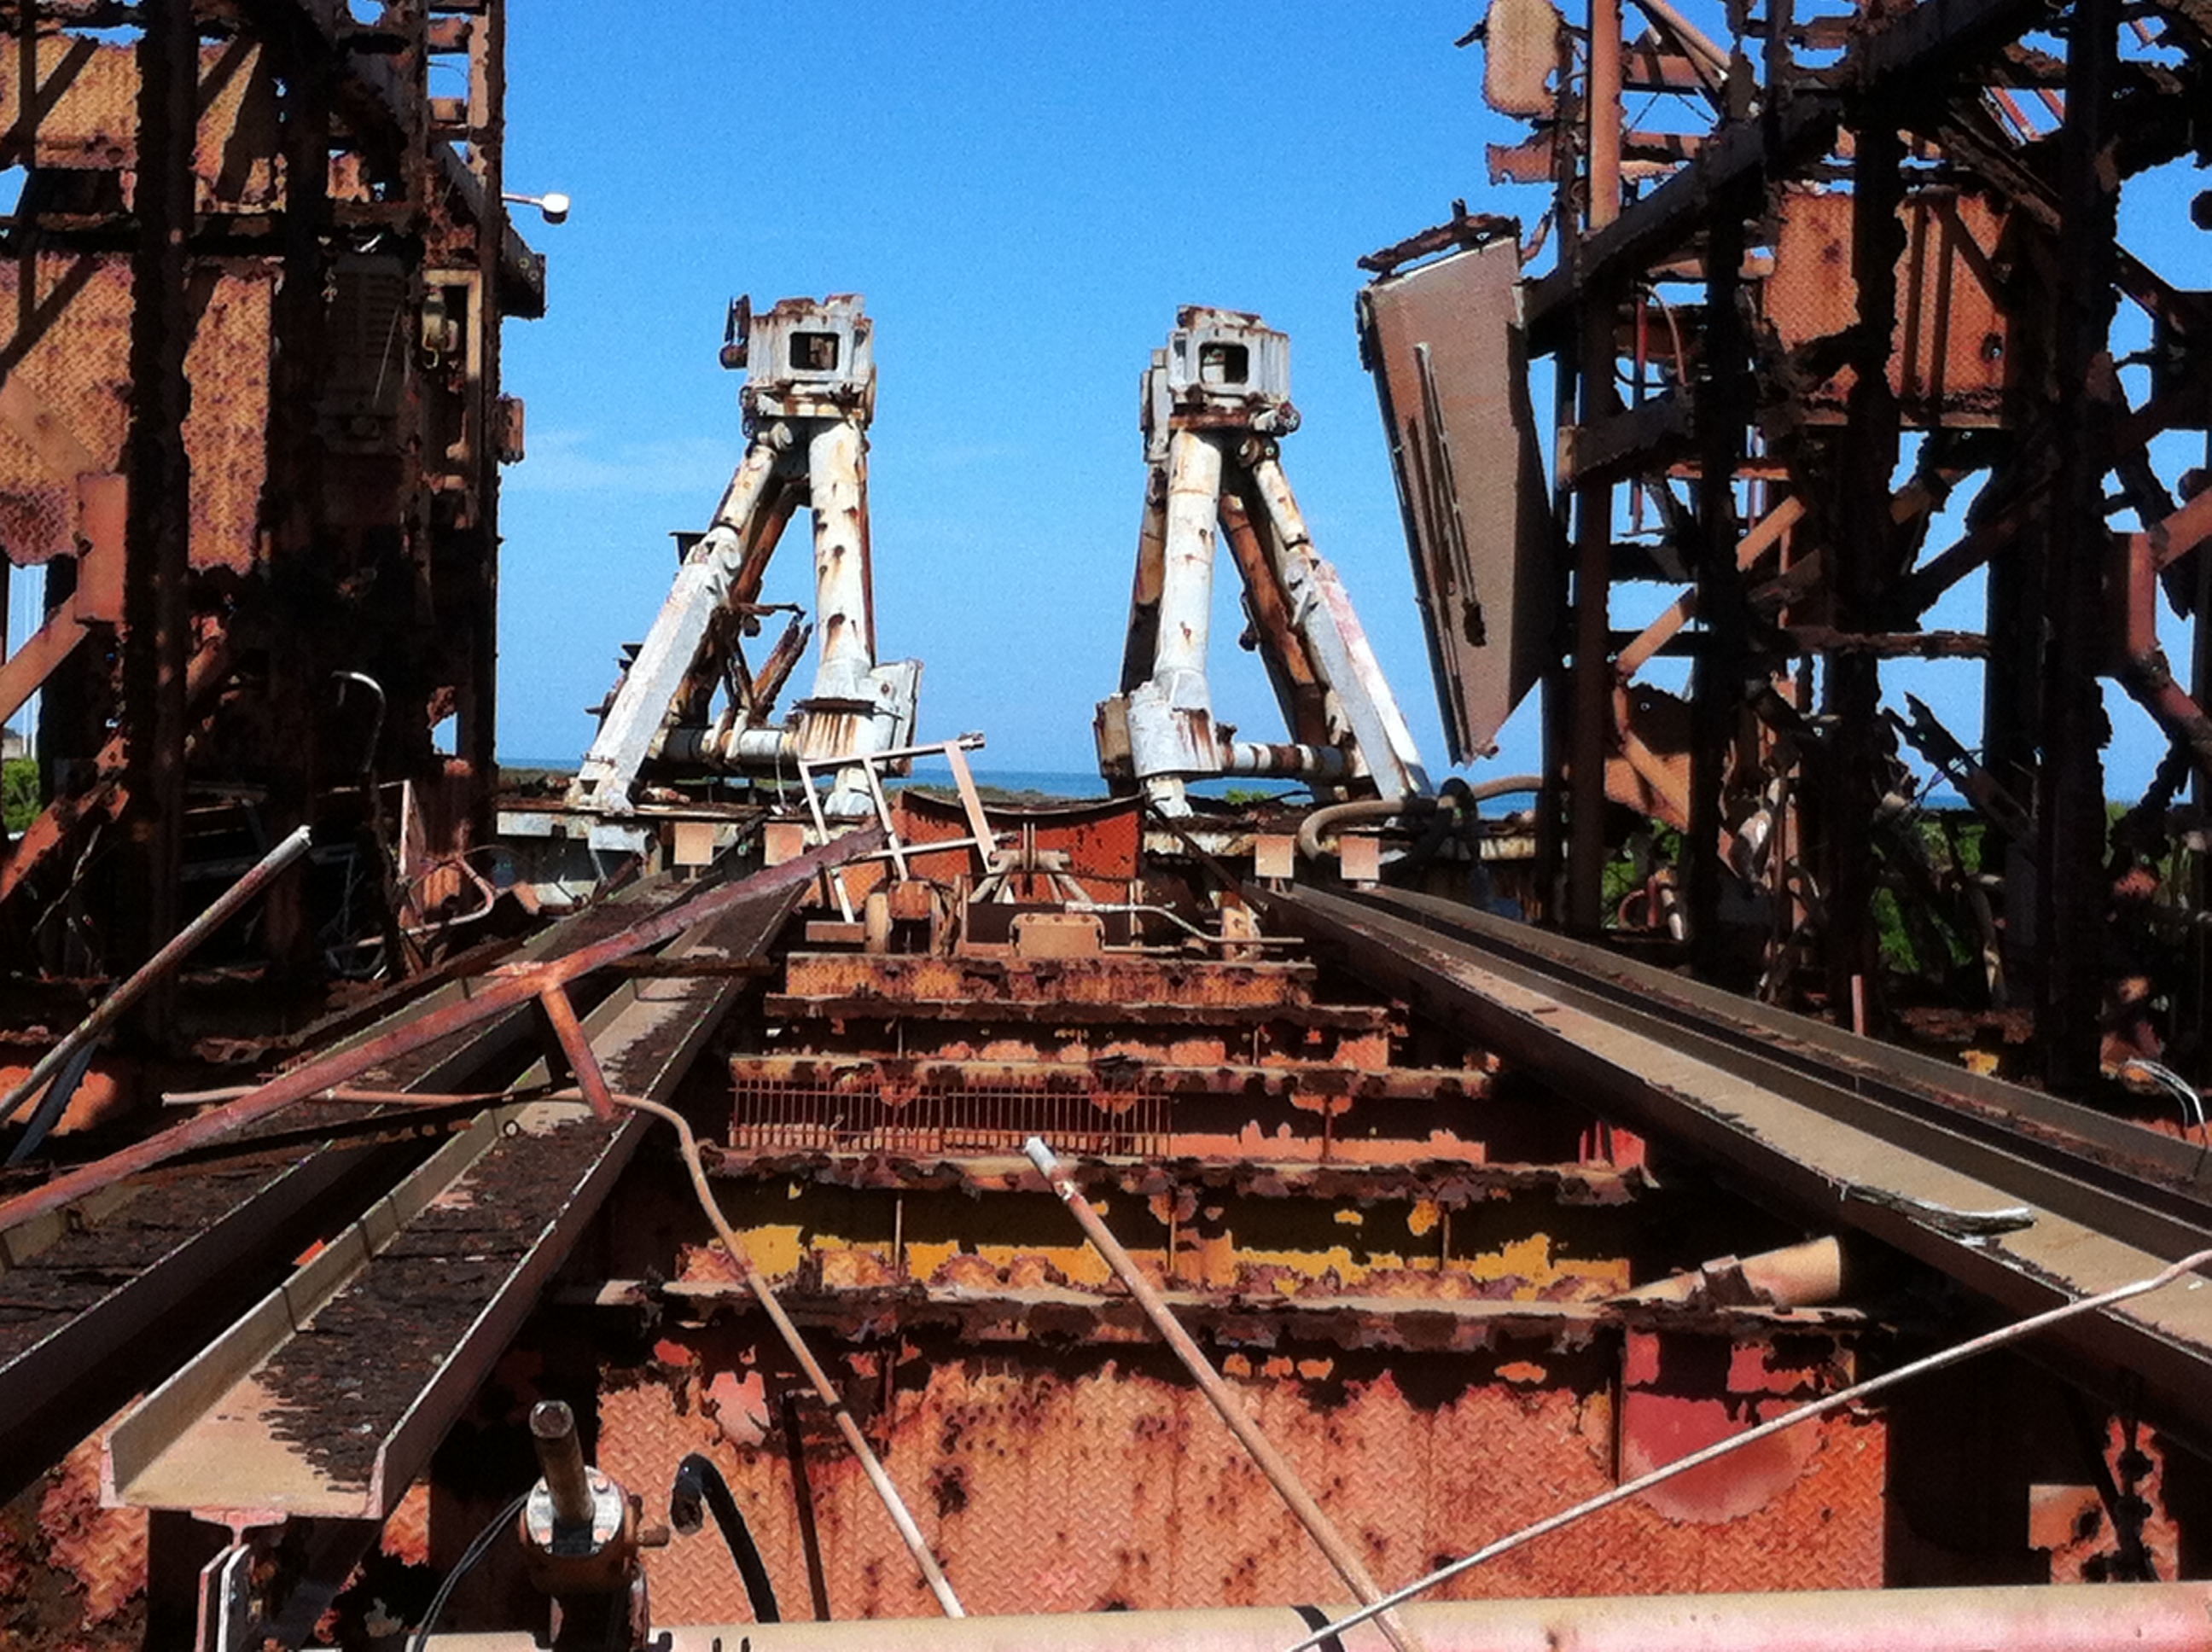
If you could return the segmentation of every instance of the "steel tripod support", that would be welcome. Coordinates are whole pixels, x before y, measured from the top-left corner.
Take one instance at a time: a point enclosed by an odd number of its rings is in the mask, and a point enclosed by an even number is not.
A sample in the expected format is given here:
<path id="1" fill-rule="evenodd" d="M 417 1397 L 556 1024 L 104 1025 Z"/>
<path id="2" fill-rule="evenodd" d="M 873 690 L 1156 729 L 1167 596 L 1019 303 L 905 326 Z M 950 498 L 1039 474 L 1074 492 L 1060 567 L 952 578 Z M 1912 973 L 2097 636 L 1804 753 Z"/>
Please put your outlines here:
<path id="1" fill-rule="evenodd" d="M 1119 692 L 1099 704 L 1096 729 L 1102 774 L 1119 793 L 1142 792 L 1164 814 L 1188 814 L 1187 785 L 1212 775 L 1297 777 L 1338 798 L 1356 787 L 1392 800 L 1431 789 L 1407 724 L 1335 569 L 1319 556 L 1280 463 L 1278 438 L 1296 429 L 1299 417 L 1288 396 L 1289 339 L 1247 313 L 1188 307 L 1145 377 L 1142 415 L 1149 477 Z M 1237 742 L 1233 726 L 1215 722 L 1207 668 L 1217 535 L 1225 525 L 1244 590 L 1248 643 L 1261 653 L 1291 738 L 1285 744 Z"/>
<path id="2" fill-rule="evenodd" d="M 825 806 L 832 817 L 865 817 L 872 806 L 860 757 L 912 743 L 921 669 L 918 660 L 877 660 L 865 455 L 875 393 L 871 325 L 856 296 L 838 295 L 822 301 L 788 300 L 747 319 L 745 346 L 724 352 L 729 365 L 750 364 L 750 378 L 741 396 L 750 445 L 707 531 L 691 545 L 652 629 L 611 698 L 599 731 L 569 792 L 570 806 L 605 816 L 629 815 L 641 773 L 648 762 L 692 772 L 792 774 L 798 758 L 836 774 Z M 803 500 L 813 519 L 817 666 L 811 691 L 783 726 L 770 722 L 778 671 L 751 679 L 727 670 L 739 633 L 754 616 L 764 571 L 792 511 Z M 705 709 L 726 674 L 736 684 L 720 717 L 708 722 Z"/>

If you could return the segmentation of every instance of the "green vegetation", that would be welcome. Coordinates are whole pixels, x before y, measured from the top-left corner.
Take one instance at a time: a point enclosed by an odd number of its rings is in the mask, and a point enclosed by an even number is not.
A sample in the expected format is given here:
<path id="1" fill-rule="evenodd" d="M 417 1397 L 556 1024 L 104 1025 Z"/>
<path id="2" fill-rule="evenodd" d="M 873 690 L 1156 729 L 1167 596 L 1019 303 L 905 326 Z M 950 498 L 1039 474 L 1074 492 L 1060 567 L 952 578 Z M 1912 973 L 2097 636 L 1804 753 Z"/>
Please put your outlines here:
<path id="1" fill-rule="evenodd" d="M 0 774 L 0 823 L 9 834 L 21 832 L 40 812 L 39 775 L 36 761 L 28 757 L 7 760 Z"/>

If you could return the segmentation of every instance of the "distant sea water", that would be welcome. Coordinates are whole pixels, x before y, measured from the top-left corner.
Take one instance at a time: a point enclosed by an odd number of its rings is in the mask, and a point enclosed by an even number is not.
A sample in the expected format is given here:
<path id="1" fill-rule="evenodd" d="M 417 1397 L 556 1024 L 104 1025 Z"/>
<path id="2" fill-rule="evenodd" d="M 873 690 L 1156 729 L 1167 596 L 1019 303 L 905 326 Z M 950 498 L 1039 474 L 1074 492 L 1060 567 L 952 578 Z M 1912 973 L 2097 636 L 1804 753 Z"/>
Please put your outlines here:
<path id="1" fill-rule="evenodd" d="M 1106 797 L 1106 787 L 1096 771 L 1029 770 L 978 766 L 973 770 L 979 784 L 1005 792 L 1074 799 Z M 1285 795 L 1303 791 L 1302 786 L 1293 781 L 1239 776 L 1199 782 L 1189 789 L 1200 795 L 1219 798 L 1232 790 Z M 501 757 L 501 767 L 510 769 L 536 769 L 573 774 L 578 766 L 577 758 Z M 1966 800 L 1949 789 L 1938 787 L 1922 793 L 1918 799 L 1920 808 L 1942 811 L 1966 810 Z M 943 762 L 924 762 L 917 765 L 911 782 L 923 785 L 950 784 L 950 775 Z"/>
<path id="2" fill-rule="evenodd" d="M 978 766 L 972 770 L 980 785 L 1011 793 L 1035 793 L 1047 797 L 1074 799 L 1103 798 L 1108 795 L 1106 786 L 1096 771 L 1026 770 Z M 1198 794 L 1218 798 L 1231 790 L 1281 794 L 1303 789 L 1295 782 L 1242 776 L 1199 782 L 1190 788 Z M 507 770 L 538 770 L 572 774 L 579 766 L 577 757 L 501 756 L 501 765 Z M 943 762 L 926 760 L 917 763 L 910 782 L 926 786 L 951 784 L 950 771 Z"/>

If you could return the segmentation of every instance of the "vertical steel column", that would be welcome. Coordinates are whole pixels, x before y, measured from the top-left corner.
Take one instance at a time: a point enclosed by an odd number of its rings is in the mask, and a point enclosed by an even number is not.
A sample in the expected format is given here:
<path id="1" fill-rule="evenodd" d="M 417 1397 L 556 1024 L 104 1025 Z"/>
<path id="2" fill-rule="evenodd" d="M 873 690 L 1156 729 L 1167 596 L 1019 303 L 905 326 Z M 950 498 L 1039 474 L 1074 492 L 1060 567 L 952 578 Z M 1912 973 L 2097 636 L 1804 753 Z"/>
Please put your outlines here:
<path id="1" fill-rule="evenodd" d="M 2055 424 L 2061 435 L 2046 556 L 2045 664 L 2039 832 L 2042 872 L 2039 904 L 2039 951 L 2045 961 L 2037 999 L 2037 1033 L 2046 1081 L 2059 1093 L 2079 1093 L 2098 1077 L 2107 880 L 2103 871 L 2106 828 L 2101 750 L 2108 733 L 2099 679 L 2105 640 L 2102 575 L 2110 547 L 2103 493 L 2111 443 L 2108 337 L 2115 302 L 2118 186 L 2107 153 L 2117 58 L 2118 0 L 2075 0 L 2069 42 L 2059 169 L 2060 227 Z"/>
<path id="2" fill-rule="evenodd" d="M 1847 634 L 1878 629 L 1881 598 L 1894 568 L 1894 532 L 1887 507 L 1899 454 L 1899 408 L 1888 378 L 1897 311 L 1896 264 L 1904 250 L 1902 150 L 1896 111 L 1878 104 L 1865 110 L 1853 129 L 1852 276 L 1856 293 L 1856 315 L 1847 354 L 1853 377 L 1838 452 L 1832 521 L 1836 629 Z M 1869 653 L 1842 650 L 1827 656 L 1826 708 L 1830 721 L 1826 824 L 1830 926 L 1825 951 L 1829 1005 L 1840 1016 L 1849 1013 L 1854 976 L 1872 983 L 1877 960 L 1872 907 L 1876 881 L 1871 825 L 1882 787 L 1877 768 L 1880 684 L 1877 659 Z"/>
<path id="3" fill-rule="evenodd" d="M 1565 616 L 1571 613 L 1571 587 L 1565 556 L 1552 559 L 1556 612 L 1563 617 L 1546 658 L 1540 688 L 1541 784 L 1536 800 L 1534 920 L 1557 925 L 1565 917 L 1565 848 L 1562 811 L 1568 789 L 1562 782 L 1572 750 L 1573 678 L 1566 665 Z M 1553 145 L 1553 216 L 1558 238 L 1559 269 L 1575 269 L 1582 234 L 1574 206 L 1575 175 L 1572 146 L 1563 143 Z M 1554 131 L 1572 131 L 1575 124 L 1574 43 L 1569 29 L 1558 29 Z M 1553 422 L 1555 446 L 1572 422 L 1578 361 L 1562 350 L 1553 353 Z M 1552 469 L 1552 510 L 1555 544 L 1564 548 L 1571 540 L 1572 498 L 1556 463 Z"/>
<path id="4" fill-rule="evenodd" d="M 1602 879 L 1607 854 L 1605 772 L 1613 712 L 1613 674 L 1609 610 L 1613 488 L 1608 483 L 1583 485 L 1577 490 L 1575 517 L 1575 622 L 1570 767 L 1567 921 L 1574 930 L 1593 933 L 1603 926 Z M 1587 91 L 1587 224 L 1593 233 L 1613 221 L 1620 207 L 1621 48 L 1620 0 L 1591 0 Z M 1620 294 L 1609 287 L 1587 288 L 1579 316 L 1580 423 L 1585 430 L 1615 410 L 1616 320 Z"/>
<path id="5" fill-rule="evenodd" d="M 1745 242 L 1746 195 L 1732 190 L 1723 193 L 1707 222 L 1703 366 L 1693 398 L 1699 453 L 1696 578 L 1702 634 L 1692 678 L 1691 774 L 1685 891 L 1692 957 L 1699 974 L 1710 980 L 1718 974 L 1723 954 L 1719 921 L 1723 869 L 1721 855 L 1724 775 L 1729 748 L 1740 720 L 1747 635 L 1736 555 L 1740 530 L 1734 488 L 1745 451 L 1745 423 L 1752 410 L 1753 392 L 1745 368 L 1748 343 L 1739 301 Z"/>
<path id="6" fill-rule="evenodd" d="M 467 774 L 470 801 L 465 832 L 472 841 L 489 841 L 497 785 L 496 729 L 501 442 L 495 438 L 501 397 L 501 270 L 508 221 L 503 191 L 505 0 L 488 0 L 475 26 L 483 32 L 483 41 L 471 54 L 471 99 L 483 106 L 471 111 L 471 158 L 483 185 L 482 215 L 476 228 L 477 276 L 476 312 L 469 319 L 477 333 L 478 367 L 470 420 L 474 440 L 477 544 L 470 596 L 466 691 L 459 697 L 454 749 Z"/>
<path id="7" fill-rule="evenodd" d="M 185 676 L 190 653 L 190 568 L 191 473 L 183 428 L 191 398 L 185 365 L 191 328 L 187 301 L 188 241 L 193 228 L 198 35 L 190 0 L 149 0 L 141 13 L 135 211 L 137 222 L 130 355 L 132 385 L 126 463 L 128 478 L 122 716 L 130 753 L 127 872 L 118 881 L 113 938 L 120 963 L 140 963 L 179 926 L 180 840 L 185 799 Z M 149 998 L 149 1019 L 158 1028 L 167 1021 L 167 990 L 159 988 Z"/>

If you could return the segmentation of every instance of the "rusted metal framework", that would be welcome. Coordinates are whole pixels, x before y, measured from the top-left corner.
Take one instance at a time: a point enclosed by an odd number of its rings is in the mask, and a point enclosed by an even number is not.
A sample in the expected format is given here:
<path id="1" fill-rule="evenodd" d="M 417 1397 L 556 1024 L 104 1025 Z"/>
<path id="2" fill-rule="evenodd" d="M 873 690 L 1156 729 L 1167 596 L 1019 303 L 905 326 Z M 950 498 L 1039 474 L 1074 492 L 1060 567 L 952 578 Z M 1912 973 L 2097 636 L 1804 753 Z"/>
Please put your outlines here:
<path id="1" fill-rule="evenodd" d="M 274 958 L 349 967 L 364 937 L 395 944 L 410 879 L 488 833 L 494 762 L 497 466 L 520 455 L 521 409 L 499 392 L 499 319 L 543 311 L 543 264 L 511 229 L 501 199 L 502 0 L 385 6 L 376 16 L 331 0 L 240 0 L 237 4 L 17 0 L 5 7 L 0 157 L 21 185 L 0 242 L 0 539 L 11 565 L 44 568 L 43 624 L 0 668 L 0 715 L 36 694 L 43 813 L 0 853 L 0 931 L 10 963 L 95 976 L 141 963 L 252 852 L 306 823 L 318 829 L 317 868 L 273 890 L 261 936 Z M 449 752 L 433 736 L 451 718 Z"/>
<path id="2" fill-rule="evenodd" d="M 1486 97 L 1532 134 L 1490 153 L 1492 181 L 1549 186 L 1542 226 L 1516 256 L 1515 220 L 1467 212 L 1370 260 L 1369 337 L 1392 427 L 1450 717 L 1474 749 L 1539 674 L 1547 684 L 1540 901 L 1548 920 L 1588 934 L 1609 926 L 1607 865 L 1654 820 L 1680 835 L 1680 851 L 1624 915 L 1674 929 L 1706 973 L 1884 1020 L 1878 910 L 1892 899 L 1931 994 L 1973 1012 L 2031 1005 L 2040 1077 L 2076 1094 L 2130 1054 L 2202 1063 L 2201 803 L 2212 763 L 2205 636 L 2178 671 L 2159 650 L 2156 606 L 2200 613 L 2212 516 L 2194 435 L 2207 426 L 2209 304 L 2118 243 L 2117 206 L 2141 194 L 2185 239 L 2190 158 L 2203 166 L 2212 15 L 2189 0 L 2139 5 L 1937 0 L 1917 5 L 1733 4 L 1712 36 L 1663 0 L 1564 15 L 1547 0 L 1495 0 L 1484 23 Z M 1423 403 L 1413 349 L 1460 352 L 1462 382 L 1547 360 L 1553 389 L 1550 544 L 1528 544 L 1540 501 L 1510 443 L 1478 443 L 1482 408 Z M 2147 796 L 2107 831 L 2105 682 L 2147 710 L 2170 751 Z M 1462 490 L 1493 517 L 1455 589 L 1449 536 L 1422 514 L 1439 492 L 1418 463 L 1456 432 Z M 1884 685 L 1885 659 L 1978 660 L 1981 726 Z M 1915 824 L 1907 747 L 1970 803 L 1979 856 Z M 1930 610 L 1971 575 L 1986 579 L 1985 623 L 1937 629 Z M 1472 300 L 1520 261 L 1520 326 L 1510 335 Z M 1640 630 L 1620 625 L 1654 581 L 1680 592 Z M 1647 680 L 1657 657 L 1689 656 L 1686 695 Z M 1452 676 L 1455 654 L 1489 671 Z"/>

